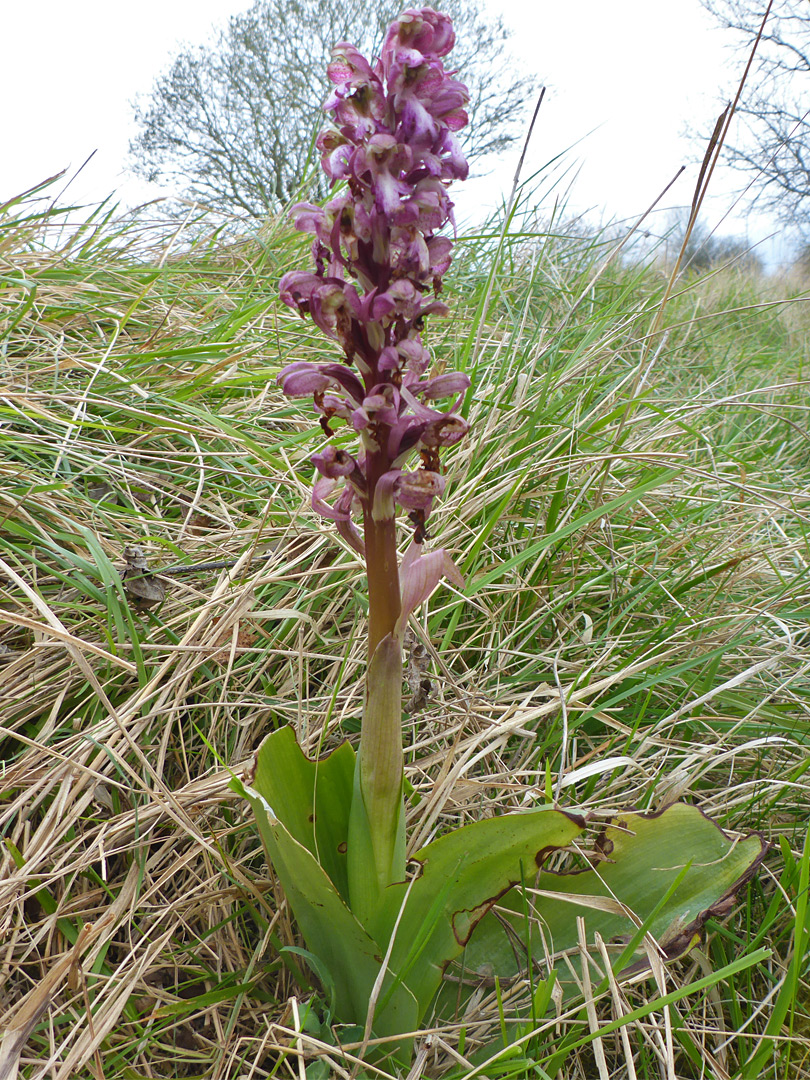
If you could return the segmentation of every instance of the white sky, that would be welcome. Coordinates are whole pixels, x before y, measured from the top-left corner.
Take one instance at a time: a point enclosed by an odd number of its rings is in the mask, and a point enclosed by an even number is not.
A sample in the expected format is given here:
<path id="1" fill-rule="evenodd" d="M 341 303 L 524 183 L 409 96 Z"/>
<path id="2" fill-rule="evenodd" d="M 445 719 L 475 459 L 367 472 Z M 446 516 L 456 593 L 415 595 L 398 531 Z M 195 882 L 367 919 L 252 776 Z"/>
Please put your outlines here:
<path id="1" fill-rule="evenodd" d="M 688 122 L 710 131 L 722 97 L 733 95 L 738 64 L 729 65 L 728 34 L 715 27 L 697 0 L 575 0 L 486 0 L 516 30 L 511 46 L 515 54 L 549 86 L 522 176 L 526 177 L 571 146 L 564 163 L 578 173 L 568 199 L 571 210 L 593 209 L 601 220 L 632 218 L 648 206 L 696 149 L 681 136 Z M 39 0 L 29 4 L 8 4 L 3 12 L 0 99 L 3 103 L 0 202 L 64 168 L 75 171 L 94 150 L 96 155 L 71 186 L 65 198 L 76 204 L 100 200 L 114 191 L 122 204 L 132 206 L 159 192 L 125 173 L 127 143 L 134 132 L 130 102 L 138 92 L 148 92 L 156 75 L 168 66 L 181 43 L 205 43 L 213 25 L 250 6 L 250 0 L 140 0 L 132 6 L 101 0 Z M 454 188 L 459 217 L 468 221 L 509 193 L 518 150 L 486 177 Z M 771 230 L 769 221 L 750 215 L 729 218 L 718 230 L 759 240 Z M 730 206 L 733 181 L 721 178 L 706 220 L 715 227 Z M 689 204 L 697 170 L 693 163 L 662 205 Z"/>

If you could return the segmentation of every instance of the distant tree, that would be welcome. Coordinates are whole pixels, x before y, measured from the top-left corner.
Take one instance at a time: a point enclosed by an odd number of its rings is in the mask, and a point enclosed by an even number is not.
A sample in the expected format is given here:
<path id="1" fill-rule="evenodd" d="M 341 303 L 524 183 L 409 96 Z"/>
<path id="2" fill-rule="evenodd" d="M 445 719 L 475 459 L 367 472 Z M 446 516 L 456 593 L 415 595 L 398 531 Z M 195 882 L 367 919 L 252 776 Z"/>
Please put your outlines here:
<path id="1" fill-rule="evenodd" d="M 742 130 L 725 149 L 725 156 L 732 166 L 763 181 L 765 186 L 757 201 L 758 207 L 773 212 L 784 222 L 810 233 L 810 29 L 810 3 L 806 0 L 776 0 L 766 25 L 737 113 Z M 759 30 L 767 3 L 763 0 L 702 0 L 703 5 L 725 28 L 736 32 L 741 50 L 749 50 Z"/>
<path id="2" fill-rule="evenodd" d="M 810 242 L 806 242 L 802 244 L 797 252 L 793 261 L 793 269 L 798 271 L 804 275 L 810 275 Z"/>
<path id="3" fill-rule="evenodd" d="M 745 240 L 739 237 L 716 235 L 698 219 L 690 233 L 681 263 L 681 270 L 701 274 L 725 265 L 731 265 L 753 271 L 762 270 L 762 262 Z M 671 224 L 665 238 L 667 263 L 673 263 L 681 250 L 688 225 L 689 211 L 685 210 L 672 215 L 670 219 Z"/>
<path id="4" fill-rule="evenodd" d="M 150 181 L 174 182 L 188 196 L 221 210 L 261 217 L 287 203 L 309 175 L 313 182 L 307 194 L 318 196 L 326 191 L 313 142 L 325 121 L 321 107 L 330 86 L 325 73 L 334 43 L 348 40 L 368 55 L 378 52 L 387 27 L 406 5 L 398 0 L 258 0 L 244 13 L 231 17 L 212 45 L 185 49 L 156 81 L 147 99 L 135 103 L 135 118 L 140 130 L 130 144 L 131 170 Z M 470 161 L 504 149 L 521 134 L 521 124 L 536 87 L 535 76 L 517 73 L 506 46 L 509 35 L 500 18 L 485 17 L 481 0 L 442 0 L 440 9 L 453 18 L 458 41 L 447 63 L 470 88 L 470 125 L 459 135 Z"/>

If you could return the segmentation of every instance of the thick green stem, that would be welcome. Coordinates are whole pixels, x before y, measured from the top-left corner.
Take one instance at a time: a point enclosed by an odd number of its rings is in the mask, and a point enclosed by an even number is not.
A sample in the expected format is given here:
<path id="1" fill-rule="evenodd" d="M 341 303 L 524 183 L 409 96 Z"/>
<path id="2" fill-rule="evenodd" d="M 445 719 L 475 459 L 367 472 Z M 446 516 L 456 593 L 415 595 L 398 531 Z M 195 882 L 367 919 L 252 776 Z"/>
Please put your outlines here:
<path id="1" fill-rule="evenodd" d="M 369 667 L 364 711 L 350 818 L 348 856 L 349 891 L 352 910 L 364 925 L 375 914 L 382 890 L 405 877 L 405 842 L 403 788 L 404 762 L 401 728 L 401 692 L 402 666 L 399 642 L 389 634 L 379 645 Z"/>
<path id="2" fill-rule="evenodd" d="M 401 643 L 393 631 L 401 610 L 401 603 L 394 516 L 373 520 L 370 505 L 366 510 L 364 525 L 369 598 L 369 639 L 365 699 L 349 832 L 349 889 L 352 909 L 361 921 L 372 916 L 382 889 L 405 876 L 405 855 L 401 710 L 402 666 Z M 387 462 L 375 462 L 378 470 L 385 469 Z"/>

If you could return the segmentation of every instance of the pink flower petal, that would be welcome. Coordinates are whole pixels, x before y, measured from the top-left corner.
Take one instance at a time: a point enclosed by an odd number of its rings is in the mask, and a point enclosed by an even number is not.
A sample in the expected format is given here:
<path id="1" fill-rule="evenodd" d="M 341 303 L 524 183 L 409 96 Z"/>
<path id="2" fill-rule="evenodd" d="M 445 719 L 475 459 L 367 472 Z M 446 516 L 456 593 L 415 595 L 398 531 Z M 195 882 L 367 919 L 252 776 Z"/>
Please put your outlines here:
<path id="1" fill-rule="evenodd" d="M 464 579 L 445 549 L 441 548 L 422 555 L 422 546 L 413 541 L 404 556 L 400 569 L 400 582 L 402 602 L 402 610 L 394 630 L 395 636 L 402 637 L 409 617 L 417 607 L 431 596 L 441 581 L 445 577 L 460 589 L 464 588 Z"/>

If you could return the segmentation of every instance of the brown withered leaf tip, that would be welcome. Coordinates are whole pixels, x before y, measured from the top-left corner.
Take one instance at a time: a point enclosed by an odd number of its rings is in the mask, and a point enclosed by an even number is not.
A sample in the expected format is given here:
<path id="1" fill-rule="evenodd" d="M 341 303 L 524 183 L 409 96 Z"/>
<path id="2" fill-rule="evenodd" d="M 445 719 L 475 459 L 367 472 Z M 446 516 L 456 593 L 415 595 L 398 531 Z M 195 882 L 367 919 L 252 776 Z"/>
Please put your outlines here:
<path id="1" fill-rule="evenodd" d="M 405 637 L 405 645 L 408 652 L 405 677 L 412 696 L 404 706 L 405 712 L 410 713 L 425 708 L 434 689 L 429 673 L 430 659 L 426 648 L 416 637 L 409 628 Z"/>
<path id="2" fill-rule="evenodd" d="M 140 610 L 146 610 L 159 604 L 165 599 L 166 591 L 164 584 L 149 571 L 147 560 L 142 549 L 136 545 L 124 547 L 123 556 L 126 566 L 121 576 L 125 591 L 135 607 Z"/>

